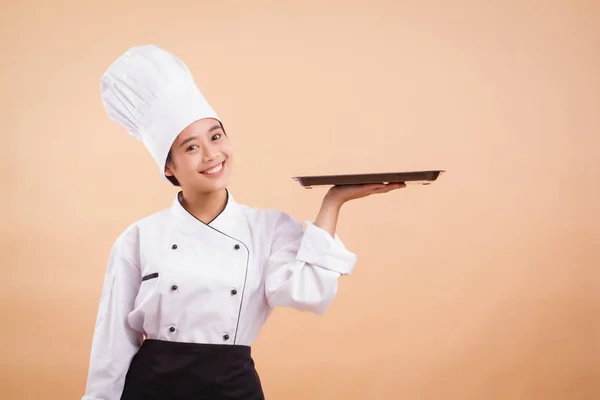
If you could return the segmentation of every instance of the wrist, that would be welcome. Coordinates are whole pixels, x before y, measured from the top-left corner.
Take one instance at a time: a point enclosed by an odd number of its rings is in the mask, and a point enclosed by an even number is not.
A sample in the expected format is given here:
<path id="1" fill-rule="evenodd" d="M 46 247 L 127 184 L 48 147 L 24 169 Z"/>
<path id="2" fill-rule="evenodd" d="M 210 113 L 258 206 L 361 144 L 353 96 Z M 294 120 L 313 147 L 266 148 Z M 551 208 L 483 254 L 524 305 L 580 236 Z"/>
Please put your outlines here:
<path id="1" fill-rule="evenodd" d="M 342 206 L 344 204 L 344 200 L 330 191 L 330 192 L 327 193 L 323 199 L 323 207 L 339 210 Z"/>
<path id="2" fill-rule="evenodd" d="M 338 219 L 343 202 L 334 196 L 327 194 L 323 199 L 319 212 L 315 221 L 315 225 L 329 233 L 334 238 Z"/>

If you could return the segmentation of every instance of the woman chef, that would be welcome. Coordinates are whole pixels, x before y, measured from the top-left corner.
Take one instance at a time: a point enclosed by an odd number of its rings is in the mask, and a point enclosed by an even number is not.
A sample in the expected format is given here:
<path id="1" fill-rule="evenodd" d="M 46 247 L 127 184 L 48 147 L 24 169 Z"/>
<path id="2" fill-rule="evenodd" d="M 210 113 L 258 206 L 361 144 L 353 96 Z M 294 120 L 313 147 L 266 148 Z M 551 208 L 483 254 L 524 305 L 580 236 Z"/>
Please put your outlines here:
<path id="1" fill-rule="evenodd" d="M 233 150 L 220 119 L 202 95 L 186 65 L 169 52 L 151 45 L 132 48 L 116 60 L 103 75 L 101 82 L 103 103 L 110 118 L 143 142 L 159 166 L 161 176 L 181 188 L 170 207 L 130 225 L 116 241 L 111 251 L 102 290 L 92 344 L 87 386 L 83 400 L 177 400 L 264 399 L 259 377 L 254 367 L 250 347 L 275 306 L 285 306 L 318 314 L 323 314 L 337 291 L 338 277 L 351 273 L 357 257 L 346 249 L 335 232 L 340 207 L 348 200 L 388 191 L 405 185 L 380 185 L 333 187 L 327 192 L 315 222 L 307 222 L 306 228 L 286 213 L 249 207 L 237 203 L 226 188 L 232 171 Z"/>

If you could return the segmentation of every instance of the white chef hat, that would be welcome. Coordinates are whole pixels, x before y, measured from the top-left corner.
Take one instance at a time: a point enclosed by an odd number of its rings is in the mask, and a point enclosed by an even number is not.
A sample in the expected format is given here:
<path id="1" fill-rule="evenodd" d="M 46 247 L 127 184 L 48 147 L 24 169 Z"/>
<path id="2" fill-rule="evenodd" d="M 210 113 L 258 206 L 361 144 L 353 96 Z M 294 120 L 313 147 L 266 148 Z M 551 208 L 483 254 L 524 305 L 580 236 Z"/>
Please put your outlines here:
<path id="1" fill-rule="evenodd" d="M 142 141 L 160 167 L 160 176 L 165 179 L 164 171 L 167 157 L 173 142 L 182 130 L 199 119 L 208 118 L 220 119 L 199 90 L 190 71 L 184 63 L 172 54 L 154 45 L 148 45 L 130 48 L 114 62 L 103 75 L 101 81 L 102 101 L 110 119 L 124 127 L 130 134 Z"/>

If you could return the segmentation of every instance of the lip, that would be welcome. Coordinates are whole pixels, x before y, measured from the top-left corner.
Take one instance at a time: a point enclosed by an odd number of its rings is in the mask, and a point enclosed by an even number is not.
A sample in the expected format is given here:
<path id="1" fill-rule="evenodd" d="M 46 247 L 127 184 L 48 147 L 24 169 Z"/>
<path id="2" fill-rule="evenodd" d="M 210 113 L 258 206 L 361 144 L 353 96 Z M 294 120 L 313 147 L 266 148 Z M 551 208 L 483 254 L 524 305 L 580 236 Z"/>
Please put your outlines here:
<path id="1" fill-rule="evenodd" d="M 224 161 L 222 162 L 204 170 L 204 171 L 199 172 L 203 175 L 210 178 L 215 178 L 220 176 L 224 173 L 226 161 Z M 207 174 L 205 171 L 212 169 L 219 166 L 219 165 L 223 165 L 222 166 L 221 170 L 216 173 L 211 174 Z"/>

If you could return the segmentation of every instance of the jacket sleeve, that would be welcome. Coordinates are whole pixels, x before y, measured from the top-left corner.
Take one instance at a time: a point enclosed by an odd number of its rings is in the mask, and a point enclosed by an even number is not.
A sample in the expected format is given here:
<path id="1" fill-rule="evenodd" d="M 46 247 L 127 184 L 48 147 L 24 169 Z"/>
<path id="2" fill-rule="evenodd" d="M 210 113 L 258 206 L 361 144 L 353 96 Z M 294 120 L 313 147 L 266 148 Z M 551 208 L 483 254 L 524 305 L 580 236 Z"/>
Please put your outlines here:
<path id="1" fill-rule="evenodd" d="M 284 306 L 321 315 L 325 312 L 337 292 L 339 276 L 351 274 L 356 262 L 356 255 L 347 250 L 336 233 L 333 238 L 329 233 L 308 221 L 306 229 L 297 221 L 285 213 L 280 213 L 274 228 L 271 251 L 267 265 L 265 284 L 266 298 L 271 307 Z"/>
<path id="2" fill-rule="evenodd" d="M 132 253 L 132 235 L 123 234 L 115 243 L 111 251 L 101 294 L 92 342 L 86 390 L 82 400 L 119 400 L 123 390 L 125 376 L 132 358 L 140 347 L 142 334 L 134 330 L 128 325 L 128 314 L 132 311 L 141 281 L 139 267 L 127 253 Z"/>

